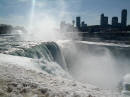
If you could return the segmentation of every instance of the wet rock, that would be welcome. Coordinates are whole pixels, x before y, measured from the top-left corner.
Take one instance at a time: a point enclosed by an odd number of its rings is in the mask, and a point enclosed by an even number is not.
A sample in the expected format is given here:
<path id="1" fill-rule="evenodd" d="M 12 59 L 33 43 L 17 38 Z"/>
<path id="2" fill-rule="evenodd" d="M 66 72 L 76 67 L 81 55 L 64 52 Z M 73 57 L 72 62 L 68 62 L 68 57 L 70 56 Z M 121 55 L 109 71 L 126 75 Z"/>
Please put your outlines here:
<path id="1" fill-rule="evenodd" d="M 17 87 L 18 84 L 16 83 L 11 83 L 10 85 L 14 86 L 12 87 Z"/>
<path id="2" fill-rule="evenodd" d="M 74 83 L 73 85 L 72 83 L 72 86 L 76 86 L 78 85 Z"/>
<path id="3" fill-rule="evenodd" d="M 46 94 L 48 91 L 48 89 L 46 88 L 42 89 L 39 89 L 39 90 L 42 94 Z"/>
<path id="4" fill-rule="evenodd" d="M 27 83 L 23 83 L 23 87 L 27 87 L 29 85 Z"/>
<path id="5" fill-rule="evenodd" d="M 90 97 L 94 97 L 91 95 L 87 96 Z"/>
<path id="6" fill-rule="evenodd" d="M 34 88 L 38 88 L 38 85 L 36 84 L 31 84 L 31 88 L 36 89 Z"/>
<path id="7" fill-rule="evenodd" d="M 8 87 L 7 90 L 8 93 L 10 93 L 14 90 L 13 89 L 12 87 Z"/>
<path id="8" fill-rule="evenodd" d="M 27 93 L 28 90 L 25 88 L 24 88 L 19 92 L 22 93 Z"/>
<path id="9" fill-rule="evenodd" d="M 74 92 L 74 96 L 72 97 L 81 97 L 81 96 L 75 93 Z"/>

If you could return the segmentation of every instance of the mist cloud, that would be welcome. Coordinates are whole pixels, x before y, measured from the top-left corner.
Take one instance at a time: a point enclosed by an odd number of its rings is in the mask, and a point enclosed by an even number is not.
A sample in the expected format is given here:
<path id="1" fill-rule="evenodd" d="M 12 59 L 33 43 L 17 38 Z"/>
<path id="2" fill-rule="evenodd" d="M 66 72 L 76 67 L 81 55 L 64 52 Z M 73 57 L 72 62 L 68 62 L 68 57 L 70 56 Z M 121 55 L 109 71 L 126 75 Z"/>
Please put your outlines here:
<path id="1" fill-rule="evenodd" d="M 84 83 L 89 83 L 98 86 L 98 87 L 108 89 L 106 88 L 113 89 L 117 88 L 120 82 L 121 82 L 125 75 L 126 75 L 128 76 L 124 78 L 130 81 L 130 76 L 127 75 L 129 72 L 130 66 L 130 62 L 128 57 L 121 54 L 128 53 L 121 50 L 120 47 L 112 47 L 107 46 L 107 47 L 100 45 L 93 44 L 89 43 L 90 44 L 79 42 L 70 42 L 68 43 L 64 43 L 63 49 L 68 67 L 70 71 L 70 72 L 74 78 Z M 125 49 L 127 48 L 122 48 Z"/>

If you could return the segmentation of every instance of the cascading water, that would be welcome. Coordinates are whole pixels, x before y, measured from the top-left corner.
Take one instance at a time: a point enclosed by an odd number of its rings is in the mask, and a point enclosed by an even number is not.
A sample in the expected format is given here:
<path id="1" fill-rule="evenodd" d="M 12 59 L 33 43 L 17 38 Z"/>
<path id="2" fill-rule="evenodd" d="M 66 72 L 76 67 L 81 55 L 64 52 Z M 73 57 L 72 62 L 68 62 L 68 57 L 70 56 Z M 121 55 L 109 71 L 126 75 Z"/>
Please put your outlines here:
<path id="1" fill-rule="evenodd" d="M 87 42 L 78 41 L 80 42 L 67 41 L 69 42 L 64 43 L 66 42 L 61 43 L 61 44 L 63 48 L 62 50 L 63 50 L 66 62 L 67 63 L 70 74 L 76 79 L 84 83 L 90 83 L 99 87 L 107 89 L 108 88 L 113 89 L 117 89 L 118 86 L 121 81 L 125 75 L 130 73 L 129 71 L 130 67 L 130 62 L 129 60 L 130 56 L 129 49 L 130 51 L 129 45 L 110 44 L 105 43 Z"/>
<path id="2" fill-rule="evenodd" d="M 45 42 L 43 43 L 42 43 L 38 45 L 33 46 L 28 48 L 22 48 L 18 50 L 11 52 L 9 54 L 17 56 L 21 56 L 31 58 L 38 59 L 42 59 L 43 63 L 47 62 L 45 61 L 50 62 L 55 62 L 59 64 L 63 69 L 67 71 L 67 67 L 64 59 L 64 56 L 63 56 L 61 51 L 58 45 L 54 42 Z"/>
<path id="3" fill-rule="evenodd" d="M 75 48 L 73 44 L 68 44 L 72 42 L 71 41 L 65 42 L 67 41 L 63 41 L 63 43 L 59 41 L 57 42 L 37 42 L 21 41 L 14 42 L 6 41 L 4 45 L 3 43 L 3 48 L 6 48 L 1 50 L 0 59 L 0 65 L 3 64 L 9 64 L 6 66 L 11 66 L 16 65 L 20 68 L 21 66 L 28 70 L 34 70 L 38 72 L 43 72 L 53 76 L 67 78 L 71 78 L 68 72 L 69 71 L 75 79 L 78 79 L 79 81 L 83 81 L 83 77 L 85 78 L 84 81 L 91 81 L 92 83 L 96 80 L 95 79 L 91 80 L 93 77 L 95 72 L 97 73 L 97 71 L 94 71 L 93 70 L 94 69 L 89 67 L 94 66 L 96 65 L 94 64 L 90 64 L 95 61 L 91 62 L 91 61 L 87 59 L 92 59 L 92 58 L 96 59 L 98 56 L 100 60 L 101 59 L 104 57 L 100 57 L 105 54 L 106 56 L 106 50 L 101 47 L 102 48 L 93 45 L 95 44 L 87 44 L 80 42 L 75 42 L 75 44 L 79 45 L 78 46 L 76 51 L 74 48 Z M 87 55 L 93 55 L 97 54 L 96 57 L 89 56 L 84 56 L 86 52 Z M 108 62 L 112 60 L 105 60 L 107 61 L 102 61 L 104 62 Z M 83 67 L 86 66 L 82 63 L 86 63 L 87 67 Z M 90 69 L 92 70 L 91 72 L 93 75 L 90 74 Z M 103 65 L 98 64 L 96 64 L 100 66 L 99 67 Z M 101 52 L 101 50 L 104 50 L 104 52 Z M 84 75 L 82 74 L 85 73 L 87 74 Z M 106 58 L 110 58 L 110 59 L 112 58 L 108 57 Z M 97 63 L 100 61 L 96 61 Z M 85 75 L 87 75 L 89 75 L 86 77 Z M 90 77 L 91 75 L 91 78 L 88 77 Z"/>
<path id="4" fill-rule="evenodd" d="M 35 64 L 35 66 L 42 70 L 45 71 L 50 74 L 58 76 L 67 77 L 69 78 L 70 77 L 68 73 L 67 72 L 67 66 L 64 59 L 64 56 L 63 56 L 61 51 L 58 45 L 54 42 L 42 42 L 44 43 L 40 43 L 36 45 L 33 45 L 29 47 L 19 47 L 17 48 L 16 46 L 16 50 L 12 51 L 11 50 L 5 53 L 12 55 L 17 56 L 25 57 L 23 58 L 28 58 L 32 59 L 34 63 L 31 62 L 30 64 Z M 6 60 L 5 61 L 2 57 L 0 60 L 5 62 Z M 19 59 L 22 60 L 22 57 L 21 59 L 18 57 L 18 59 Z M 17 59 L 17 57 L 13 57 L 15 58 Z M 8 59 L 8 60 L 10 59 L 11 62 L 11 58 Z M 6 55 L 1 55 L 4 56 Z M 14 60 L 13 62 L 15 63 Z M 26 62 L 25 60 L 24 62 Z M 36 65 L 37 63 L 37 67 Z M 7 55 L 6 56 L 7 58 Z"/>

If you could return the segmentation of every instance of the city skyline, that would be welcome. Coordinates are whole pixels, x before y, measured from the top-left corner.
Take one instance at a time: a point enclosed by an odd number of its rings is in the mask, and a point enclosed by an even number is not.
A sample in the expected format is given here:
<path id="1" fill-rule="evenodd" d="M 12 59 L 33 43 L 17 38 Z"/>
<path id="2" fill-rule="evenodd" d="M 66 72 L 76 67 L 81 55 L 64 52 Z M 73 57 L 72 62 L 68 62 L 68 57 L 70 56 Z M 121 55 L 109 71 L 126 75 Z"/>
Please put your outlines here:
<path id="1" fill-rule="evenodd" d="M 100 14 L 103 13 L 107 16 L 109 17 L 109 23 L 111 23 L 111 19 L 113 16 L 117 16 L 120 22 L 121 18 L 120 11 L 123 9 L 127 9 L 128 11 L 128 23 L 126 24 L 130 24 L 130 18 L 129 16 L 130 10 L 129 3 L 130 5 L 130 0 L 108 0 L 110 1 L 106 0 L 76 0 L 78 1 L 72 0 L 46 0 L 38 0 L 37 2 L 36 0 L 36 5 L 35 14 L 44 16 L 45 15 L 50 15 L 48 16 L 53 18 L 58 22 L 59 22 L 63 20 L 68 21 L 72 20 L 76 16 L 81 16 L 84 21 L 87 21 L 87 24 L 90 25 L 95 25 L 100 24 Z M 0 18 L 0 23 L 4 23 L 18 25 L 26 25 L 30 17 L 29 17 L 31 5 L 31 1 L 33 0 L 12 0 L 10 3 L 10 0 L 0 0 L 0 13 L 1 11 Z"/>
<path id="2" fill-rule="evenodd" d="M 127 16 L 128 18 L 127 14 L 128 15 L 127 9 L 122 9 L 121 12 L 121 17 L 119 18 L 121 18 L 120 22 L 117 16 L 113 16 L 111 19 L 111 23 L 108 23 L 109 17 L 104 15 L 104 14 L 103 12 L 100 16 L 100 24 L 98 25 L 93 25 L 89 26 L 87 23 L 87 21 L 84 21 L 81 16 L 77 16 L 76 19 L 72 20 L 72 24 L 68 23 L 65 21 L 61 21 L 60 28 L 61 32 L 76 32 L 74 31 L 83 32 L 87 32 L 91 33 L 96 32 L 111 32 L 115 31 L 116 32 L 129 31 L 130 27 L 130 25 L 127 24 L 127 19 L 128 21 Z"/>
<path id="3" fill-rule="evenodd" d="M 101 13 L 100 17 L 100 21 L 99 25 L 104 26 L 112 25 L 114 27 L 121 27 L 121 26 L 125 27 L 129 25 L 128 22 L 128 13 L 127 9 L 122 9 L 120 13 L 122 15 L 119 17 L 117 16 L 113 16 L 111 19 L 103 13 Z M 72 20 L 72 26 L 74 26 L 78 28 L 79 28 L 83 25 L 85 25 L 83 24 L 88 25 L 90 24 L 86 24 L 84 24 L 88 22 L 84 20 L 83 20 L 81 16 L 76 16 L 76 20 Z M 65 21 L 61 21 L 65 23 L 67 22 Z M 110 23 L 108 22 L 111 21 Z M 119 19 L 120 18 L 120 21 Z"/>

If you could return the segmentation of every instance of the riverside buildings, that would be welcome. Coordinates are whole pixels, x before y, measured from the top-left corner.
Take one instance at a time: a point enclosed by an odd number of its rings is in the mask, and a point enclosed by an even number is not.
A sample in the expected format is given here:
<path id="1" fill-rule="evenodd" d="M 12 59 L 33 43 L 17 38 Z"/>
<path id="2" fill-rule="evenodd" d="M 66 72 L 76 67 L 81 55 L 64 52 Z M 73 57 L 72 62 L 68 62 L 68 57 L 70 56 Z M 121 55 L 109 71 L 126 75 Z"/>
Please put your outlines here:
<path id="1" fill-rule="evenodd" d="M 121 21 L 120 23 L 119 20 L 117 16 L 112 17 L 111 22 L 111 24 L 109 24 L 109 17 L 104 15 L 104 13 L 101 14 L 100 19 L 100 25 L 96 25 L 86 26 L 88 25 L 84 22 L 86 21 L 82 21 L 80 16 L 76 17 L 76 20 L 73 20 L 72 24 L 68 24 L 64 22 L 61 22 L 61 23 L 60 27 L 61 31 L 68 32 L 76 32 L 74 31 L 81 32 L 87 32 L 89 33 L 94 32 L 92 33 L 97 32 L 119 32 L 126 31 L 130 30 L 130 26 L 128 25 L 127 24 L 127 9 L 123 9 L 121 13 L 121 18 L 120 22 Z"/>

